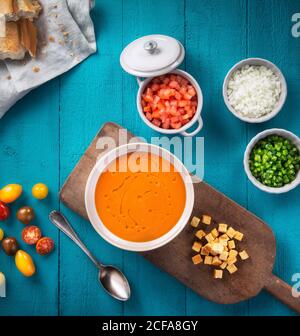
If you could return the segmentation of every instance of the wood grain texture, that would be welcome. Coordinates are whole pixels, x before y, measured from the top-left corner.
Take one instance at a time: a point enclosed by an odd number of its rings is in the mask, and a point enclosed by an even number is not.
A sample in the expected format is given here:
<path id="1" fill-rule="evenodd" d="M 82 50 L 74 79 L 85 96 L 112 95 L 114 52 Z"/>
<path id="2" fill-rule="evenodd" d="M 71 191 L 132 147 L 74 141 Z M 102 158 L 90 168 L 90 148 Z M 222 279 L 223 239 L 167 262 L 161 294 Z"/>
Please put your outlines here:
<path id="1" fill-rule="evenodd" d="M 289 129 L 300 136 L 299 96 L 300 92 L 300 60 L 299 56 L 300 40 L 291 36 L 292 14 L 299 12 L 300 0 L 175 0 L 117 0 L 111 1 L 97 0 L 94 15 L 99 52 L 59 79 L 45 85 L 18 103 L 0 122 L 0 153 L 1 185 L 17 181 L 23 183 L 27 193 L 20 202 L 32 203 L 29 192 L 33 179 L 42 180 L 49 184 L 52 196 L 45 202 L 33 202 L 39 214 L 39 223 L 46 233 L 53 236 L 57 245 L 55 253 L 49 258 L 35 258 L 41 272 L 35 284 L 21 277 L 16 270 L 12 260 L 0 252 L 0 266 L 8 278 L 8 298 L 0 301 L 0 315 L 53 315 L 58 314 L 127 315 L 131 314 L 168 315 L 184 314 L 191 315 L 293 315 L 294 313 L 265 291 L 249 301 L 231 305 L 220 305 L 205 300 L 153 265 L 137 254 L 119 251 L 102 241 L 84 220 L 62 205 L 61 209 L 73 223 L 79 234 L 97 256 L 107 262 L 115 263 L 127 273 L 133 286 L 133 296 L 131 301 L 124 304 L 115 302 L 100 290 L 94 278 L 94 268 L 67 238 L 58 235 L 48 222 L 46 213 L 58 206 L 56 193 L 78 161 L 102 124 L 109 120 L 117 122 L 136 134 L 147 139 L 157 134 L 141 123 L 136 108 L 136 98 L 137 86 L 135 78 L 123 72 L 119 65 L 119 55 L 123 47 L 134 39 L 145 34 L 158 33 L 167 34 L 179 39 L 186 47 L 186 58 L 183 67 L 199 81 L 204 93 L 204 128 L 200 135 L 205 137 L 205 180 L 237 202 L 255 213 L 272 227 L 277 239 L 277 254 L 274 272 L 290 284 L 293 273 L 299 272 L 300 252 L 298 239 L 300 211 L 299 205 L 300 187 L 285 195 L 268 195 L 258 190 L 248 182 L 243 170 L 242 157 L 248 140 L 261 130 L 275 126 Z M 222 99 L 221 86 L 227 71 L 234 63 L 248 56 L 266 57 L 278 65 L 286 76 L 288 86 L 288 99 L 282 112 L 273 120 L 260 125 L 247 125 L 234 118 L 227 110 Z M 0 225 L 10 234 L 19 236 L 21 228 L 15 219 Z"/>
<path id="2" fill-rule="evenodd" d="M 300 132 L 299 95 L 300 69 L 300 58 L 292 55 L 300 55 L 300 40 L 294 38 L 291 34 L 292 23 L 291 18 L 294 12 L 299 12 L 300 1 L 288 1 L 272 0 L 270 1 L 262 1 L 255 4 L 249 0 L 248 9 L 248 47 L 247 56 L 267 58 L 279 66 L 286 78 L 288 87 L 288 97 L 285 105 L 279 115 L 269 122 L 259 125 L 249 125 L 247 131 L 247 141 L 262 130 L 275 127 L 282 128 L 295 132 L 299 136 Z M 300 196 L 300 187 L 291 192 L 273 197 L 257 189 L 248 181 L 247 191 L 248 207 L 260 217 L 271 225 L 277 239 L 277 255 L 274 272 L 290 284 L 294 273 L 299 272 L 296 265 L 300 265 L 300 250 L 295 248 L 294 237 L 299 235 L 299 226 L 295 222 L 299 222 L 300 214 L 299 200 Z M 288 309 L 283 306 L 279 306 L 268 294 L 264 294 L 252 301 L 249 306 L 251 314 L 260 315 L 268 314 L 272 315 L 289 314 Z M 268 308 L 264 308 L 267 300 Z M 287 257 L 292 255 L 292 258 Z"/>
<path id="3" fill-rule="evenodd" d="M 122 121 L 122 71 L 119 65 L 119 56 L 122 49 L 122 1 L 117 1 L 107 5 L 107 1 L 99 0 L 96 5 L 93 15 L 98 42 L 98 53 L 69 73 L 62 78 L 60 93 L 61 99 L 60 112 L 60 183 L 62 184 L 93 138 L 104 120 Z M 82 253 L 64 234 L 60 234 L 60 295 L 59 314 L 64 315 L 123 315 L 123 303 L 111 299 L 101 288 L 97 280 L 97 271 L 94 266 Z M 76 229 L 81 238 L 101 261 L 105 263 L 111 263 L 123 268 L 123 253 L 96 237 L 93 230 L 78 216 L 62 206 L 62 210 Z"/>
<path id="4" fill-rule="evenodd" d="M 0 267 L 7 279 L 7 298 L 0 301 L 0 315 L 58 315 L 58 240 L 57 230 L 48 225 L 48 217 L 49 209 L 58 207 L 58 199 L 54 196 L 58 193 L 59 183 L 58 178 L 59 156 L 58 122 L 59 110 L 58 79 L 31 93 L 15 106 L 0 122 L 0 186 L 10 183 L 18 183 L 22 184 L 24 191 L 20 199 L 11 206 L 11 215 L 8 222 L 0 222 L 0 226 L 5 232 L 6 236 L 15 236 L 19 242 L 22 249 L 31 254 L 36 265 L 37 273 L 33 278 L 26 278 L 16 269 L 13 257 L 7 257 L 1 249 L 0 254 Z M 48 257 L 38 256 L 33 246 L 28 246 L 21 239 L 21 232 L 25 225 L 16 220 L 15 214 L 18 208 L 25 205 L 33 206 L 36 211 L 36 218 L 33 223 L 40 227 L 44 235 L 52 237 L 56 243 L 56 250 Z M 51 196 L 42 202 L 34 199 L 31 194 L 31 189 L 34 183 L 43 182 L 48 184 Z"/>

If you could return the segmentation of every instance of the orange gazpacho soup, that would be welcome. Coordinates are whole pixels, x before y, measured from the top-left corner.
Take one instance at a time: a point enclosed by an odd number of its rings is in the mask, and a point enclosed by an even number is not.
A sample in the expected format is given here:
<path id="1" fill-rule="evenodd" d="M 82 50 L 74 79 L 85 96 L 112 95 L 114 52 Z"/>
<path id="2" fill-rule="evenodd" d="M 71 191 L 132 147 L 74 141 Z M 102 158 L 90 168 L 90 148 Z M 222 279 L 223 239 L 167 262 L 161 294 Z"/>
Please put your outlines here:
<path id="1" fill-rule="evenodd" d="M 170 162 L 157 155 L 143 152 L 136 152 L 119 157 L 109 165 L 105 172 L 101 174 L 97 183 L 95 193 L 95 203 L 98 214 L 101 220 L 108 230 L 120 238 L 132 242 L 146 242 L 159 238 L 171 230 L 177 223 L 182 215 L 185 207 L 186 197 L 186 192 L 183 180 L 180 174 Z"/>

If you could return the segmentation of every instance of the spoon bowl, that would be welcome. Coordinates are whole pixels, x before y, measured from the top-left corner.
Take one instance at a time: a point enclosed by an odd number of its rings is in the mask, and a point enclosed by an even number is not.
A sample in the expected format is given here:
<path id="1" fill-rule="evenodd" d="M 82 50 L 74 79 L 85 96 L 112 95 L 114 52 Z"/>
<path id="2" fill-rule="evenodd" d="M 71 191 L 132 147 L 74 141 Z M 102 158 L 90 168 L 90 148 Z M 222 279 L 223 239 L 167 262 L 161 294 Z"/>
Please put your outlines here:
<path id="1" fill-rule="evenodd" d="M 108 265 L 102 268 L 99 272 L 98 277 L 99 281 L 102 285 L 105 290 L 113 297 L 117 299 L 122 301 L 126 301 L 130 298 L 131 294 L 131 292 L 129 284 L 126 278 L 122 272 L 114 266 Z"/>

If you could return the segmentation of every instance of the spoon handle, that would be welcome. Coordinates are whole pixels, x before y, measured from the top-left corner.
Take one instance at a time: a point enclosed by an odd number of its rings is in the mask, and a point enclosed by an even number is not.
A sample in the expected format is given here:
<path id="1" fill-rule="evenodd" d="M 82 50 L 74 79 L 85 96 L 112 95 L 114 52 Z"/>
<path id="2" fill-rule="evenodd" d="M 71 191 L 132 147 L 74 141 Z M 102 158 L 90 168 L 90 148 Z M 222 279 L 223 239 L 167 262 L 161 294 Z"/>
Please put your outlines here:
<path id="1" fill-rule="evenodd" d="M 76 233 L 68 221 L 60 212 L 56 211 L 52 211 L 49 215 L 49 218 L 52 223 L 59 229 L 63 232 L 74 242 L 80 247 L 83 251 L 92 261 L 96 266 L 99 270 L 103 267 L 102 266 L 86 247 L 84 243 L 80 240 Z"/>

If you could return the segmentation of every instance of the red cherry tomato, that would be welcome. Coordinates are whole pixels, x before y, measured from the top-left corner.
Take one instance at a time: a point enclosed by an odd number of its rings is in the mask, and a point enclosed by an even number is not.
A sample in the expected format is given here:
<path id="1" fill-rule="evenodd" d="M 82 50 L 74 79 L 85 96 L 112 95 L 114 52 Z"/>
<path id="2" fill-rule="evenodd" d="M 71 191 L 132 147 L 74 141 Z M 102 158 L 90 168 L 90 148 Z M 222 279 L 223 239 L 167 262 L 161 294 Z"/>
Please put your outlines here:
<path id="1" fill-rule="evenodd" d="M 48 237 L 43 237 L 38 241 L 36 245 L 36 249 L 37 253 L 41 255 L 45 255 L 49 254 L 53 251 L 54 247 L 54 243 L 53 239 L 52 239 Z"/>
<path id="2" fill-rule="evenodd" d="M 4 203 L 0 201 L 0 221 L 4 221 L 9 217 L 10 213 L 10 211 L 7 205 Z"/>
<path id="3" fill-rule="evenodd" d="M 27 244 L 32 245 L 36 244 L 41 237 L 42 236 L 41 231 L 37 226 L 27 226 L 29 227 L 25 227 L 22 232 L 22 237 L 23 241 Z"/>

